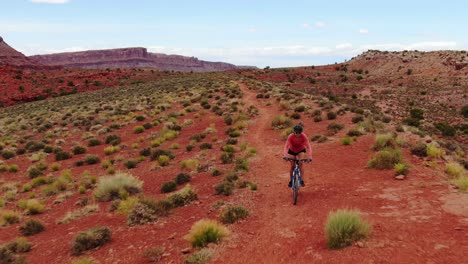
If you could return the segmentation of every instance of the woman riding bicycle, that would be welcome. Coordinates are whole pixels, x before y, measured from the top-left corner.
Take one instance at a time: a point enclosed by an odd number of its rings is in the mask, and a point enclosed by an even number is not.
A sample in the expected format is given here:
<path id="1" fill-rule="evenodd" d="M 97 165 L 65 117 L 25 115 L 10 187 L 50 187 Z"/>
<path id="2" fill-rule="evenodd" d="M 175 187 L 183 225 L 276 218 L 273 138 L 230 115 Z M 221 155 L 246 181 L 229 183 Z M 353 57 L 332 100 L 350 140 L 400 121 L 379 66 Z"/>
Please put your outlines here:
<path id="1" fill-rule="evenodd" d="M 303 159 L 306 155 L 308 156 L 307 160 L 312 162 L 312 152 L 310 143 L 305 133 L 303 133 L 303 129 L 302 125 L 298 124 L 299 125 L 294 126 L 293 131 L 288 137 L 284 147 L 284 152 L 283 157 L 284 159 L 291 158 L 298 159 L 296 158 Z M 290 180 L 287 186 L 292 187 L 292 176 L 295 163 L 294 161 L 291 161 L 290 176 Z M 303 166 L 300 162 L 300 171 L 303 179 L 304 177 Z M 300 183 L 303 186 L 305 186 L 304 182 L 302 179 Z"/>

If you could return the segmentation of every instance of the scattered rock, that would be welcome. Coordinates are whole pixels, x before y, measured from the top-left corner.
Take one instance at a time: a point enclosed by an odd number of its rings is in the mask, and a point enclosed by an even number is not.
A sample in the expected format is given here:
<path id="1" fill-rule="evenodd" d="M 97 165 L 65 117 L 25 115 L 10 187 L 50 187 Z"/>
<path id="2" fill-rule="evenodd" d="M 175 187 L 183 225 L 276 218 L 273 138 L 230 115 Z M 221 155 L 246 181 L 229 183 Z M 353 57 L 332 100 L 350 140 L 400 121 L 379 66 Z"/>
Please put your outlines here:
<path id="1" fill-rule="evenodd" d="M 406 176 L 402 174 L 394 177 L 396 180 L 403 180 L 407 177 Z"/>
<path id="2" fill-rule="evenodd" d="M 170 240 L 174 239 L 177 233 L 175 233 L 171 234 L 168 238 L 168 240 Z"/>
<path id="3" fill-rule="evenodd" d="M 190 253 L 191 251 L 191 249 L 189 248 L 185 248 L 181 250 L 181 253 L 186 254 Z"/>
<path id="4" fill-rule="evenodd" d="M 355 243 L 356 246 L 360 248 L 363 248 L 364 247 L 364 243 L 361 241 L 359 241 Z"/>
<path id="5" fill-rule="evenodd" d="M 441 244 L 437 244 L 434 246 L 435 247 L 433 248 L 437 250 L 445 248 L 450 248 L 448 246 Z"/>

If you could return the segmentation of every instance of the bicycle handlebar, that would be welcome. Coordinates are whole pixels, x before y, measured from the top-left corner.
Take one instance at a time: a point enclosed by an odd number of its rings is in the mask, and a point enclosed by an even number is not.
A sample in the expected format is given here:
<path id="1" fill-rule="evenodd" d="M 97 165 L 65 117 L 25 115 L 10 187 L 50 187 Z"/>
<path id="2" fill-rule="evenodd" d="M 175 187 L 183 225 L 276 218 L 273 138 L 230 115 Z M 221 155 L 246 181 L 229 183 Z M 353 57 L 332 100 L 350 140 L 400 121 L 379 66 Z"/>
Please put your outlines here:
<path id="1" fill-rule="evenodd" d="M 297 161 L 302 162 L 312 162 L 312 159 L 300 159 Z M 295 161 L 298 159 L 295 159 L 291 158 L 287 157 L 282 158 L 287 161 Z"/>

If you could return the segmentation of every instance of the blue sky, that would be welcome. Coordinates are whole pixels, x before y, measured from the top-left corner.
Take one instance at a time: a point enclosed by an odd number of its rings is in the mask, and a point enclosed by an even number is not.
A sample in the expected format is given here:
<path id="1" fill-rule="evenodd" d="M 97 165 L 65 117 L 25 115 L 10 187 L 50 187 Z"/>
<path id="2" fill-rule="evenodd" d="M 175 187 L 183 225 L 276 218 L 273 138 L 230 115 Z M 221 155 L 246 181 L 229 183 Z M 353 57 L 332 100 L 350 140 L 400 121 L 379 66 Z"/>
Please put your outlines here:
<path id="1" fill-rule="evenodd" d="M 346 1 L 291 1 L 238 0 L 234 1 L 208 0 L 173 0 L 169 1 L 147 0 L 0 0 L 0 35 L 13 47 L 27 55 L 86 50 L 131 47 L 146 47 L 149 51 L 198 57 L 204 60 L 229 62 L 239 65 L 246 65 L 280 67 L 331 64 L 349 59 L 368 49 L 393 50 L 444 50 L 468 50 L 468 7 L 463 1 L 408 1 L 380 1 L 376 0 Z"/>

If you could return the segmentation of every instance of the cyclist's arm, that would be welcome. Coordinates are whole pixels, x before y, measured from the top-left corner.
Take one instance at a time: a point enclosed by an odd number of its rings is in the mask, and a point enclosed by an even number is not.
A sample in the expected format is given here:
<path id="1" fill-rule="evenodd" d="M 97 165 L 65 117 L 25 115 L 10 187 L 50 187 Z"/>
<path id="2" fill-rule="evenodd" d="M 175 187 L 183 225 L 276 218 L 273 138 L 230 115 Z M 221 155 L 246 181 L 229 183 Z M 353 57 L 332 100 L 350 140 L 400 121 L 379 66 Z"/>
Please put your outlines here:
<path id="1" fill-rule="evenodd" d="M 283 155 L 283 157 L 288 157 L 288 152 L 290 145 L 290 136 L 292 135 L 289 135 L 284 146 Z"/>
<path id="2" fill-rule="evenodd" d="M 311 145 L 309 139 L 306 134 L 304 134 L 306 141 L 306 147 L 305 145 L 308 154 L 308 158 L 312 159 L 312 152 Z"/>

